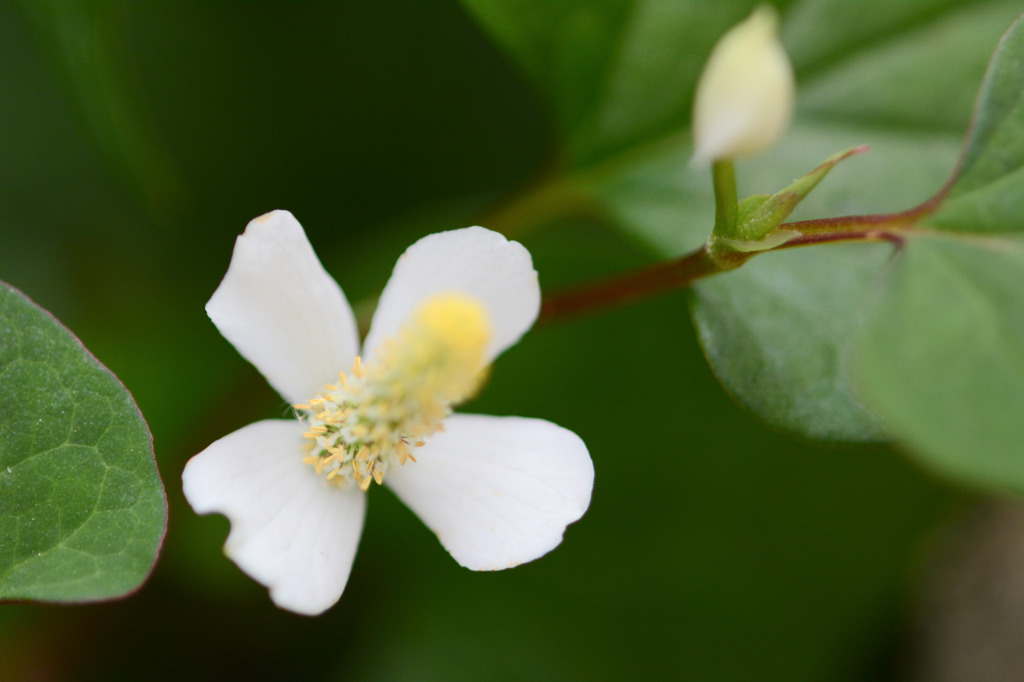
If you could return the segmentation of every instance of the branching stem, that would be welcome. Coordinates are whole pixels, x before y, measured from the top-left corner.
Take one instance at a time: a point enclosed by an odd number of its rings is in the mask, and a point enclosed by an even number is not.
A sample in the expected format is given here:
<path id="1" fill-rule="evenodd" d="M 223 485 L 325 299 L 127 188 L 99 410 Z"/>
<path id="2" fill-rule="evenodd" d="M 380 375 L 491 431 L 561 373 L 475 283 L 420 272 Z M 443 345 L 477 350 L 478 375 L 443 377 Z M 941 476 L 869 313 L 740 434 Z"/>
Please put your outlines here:
<path id="1" fill-rule="evenodd" d="M 540 322 L 549 322 L 631 302 L 662 293 L 687 287 L 697 280 L 738 267 L 758 253 L 829 243 L 886 241 L 901 249 L 907 234 L 913 232 L 919 220 L 937 211 L 958 176 L 954 174 L 934 196 L 921 204 L 905 211 L 885 214 L 847 216 L 783 223 L 777 228 L 799 233 L 797 237 L 772 248 L 759 251 L 722 253 L 721 249 L 709 249 L 708 243 L 676 259 L 550 295 L 544 298 L 540 315 Z M 737 192 L 734 167 L 731 161 L 717 161 L 711 167 L 716 206 L 714 236 L 734 238 L 738 214 Z M 864 150 L 856 147 L 851 153 Z"/>
<path id="2" fill-rule="evenodd" d="M 569 290 L 558 292 L 544 298 L 539 321 L 545 323 L 624 304 L 662 293 L 687 287 L 697 280 L 738 267 L 758 253 L 835 242 L 864 242 L 887 241 L 902 248 L 905 234 L 918 215 L 913 210 L 904 213 L 874 216 L 854 216 L 843 218 L 785 223 L 779 228 L 801 232 L 799 236 L 772 249 L 750 252 L 733 252 L 723 256 L 712 256 L 706 244 L 678 258 Z"/>

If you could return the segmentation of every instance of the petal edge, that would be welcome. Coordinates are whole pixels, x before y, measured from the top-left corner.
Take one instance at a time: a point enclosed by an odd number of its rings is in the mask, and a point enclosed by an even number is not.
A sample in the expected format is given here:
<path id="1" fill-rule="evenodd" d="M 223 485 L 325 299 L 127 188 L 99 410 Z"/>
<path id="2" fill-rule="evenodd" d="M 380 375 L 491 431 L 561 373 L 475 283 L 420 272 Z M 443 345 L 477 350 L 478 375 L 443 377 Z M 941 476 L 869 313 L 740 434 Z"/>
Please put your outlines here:
<path id="1" fill-rule="evenodd" d="M 369 356 L 385 339 L 395 335 L 418 305 L 430 295 L 447 292 L 459 292 L 478 298 L 488 310 L 493 331 L 487 354 L 488 363 L 510 346 L 516 343 L 535 321 L 540 310 L 540 292 L 537 275 L 529 253 L 522 245 L 486 228 L 475 226 L 428 235 L 411 245 L 399 259 L 381 296 L 364 345 L 364 355 Z"/>
<path id="2" fill-rule="evenodd" d="M 341 289 L 323 268 L 298 221 L 288 211 L 278 210 L 252 220 L 236 241 L 228 271 L 206 306 L 206 311 L 223 336 L 264 375 L 270 384 L 290 403 L 304 402 L 321 390 L 324 384 L 335 379 L 339 371 L 348 369 L 358 350 L 358 334 L 353 312 Z"/>
<path id="3" fill-rule="evenodd" d="M 573 432 L 544 420 L 515 417 L 495 417 L 476 415 L 454 415 L 445 421 L 445 430 L 431 436 L 426 444 L 416 451 L 417 462 L 391 469 L 384 482 L 430 528 L 460 565 L 473 570 L 502 570 L 539 558 L 561 544 L 566 526 L 582 517 L 589 505 L 593 484 L 593 465 L 583 441 Z"/>
<path id="4" fill-rule="evenodd" d="M 302 425 L 297 421 L 267 420 L 253 423 L 218 440 L 188 462 L 182 474 L 183 491 L 192 508 L 199 514 L 220 513 L 228 518 L 232 526 L 223 550 L 245 573 L 270 589 L 271 598 L 279 607 L 306 615 L 317 615 L 338 601 L 347 582 L 363 525 L 366 497 L 359 491 L 349 493 L 329 485 L 302 461 Z"/>

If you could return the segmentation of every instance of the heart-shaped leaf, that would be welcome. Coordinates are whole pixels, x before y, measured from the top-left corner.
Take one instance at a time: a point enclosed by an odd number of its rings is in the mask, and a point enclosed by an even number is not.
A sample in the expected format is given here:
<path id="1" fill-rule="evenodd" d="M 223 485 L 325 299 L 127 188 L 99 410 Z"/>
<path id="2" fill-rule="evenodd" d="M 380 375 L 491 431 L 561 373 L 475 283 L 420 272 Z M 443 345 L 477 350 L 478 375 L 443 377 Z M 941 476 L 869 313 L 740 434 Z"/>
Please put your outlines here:
<path id="1" fill-rule="evenodd" d="M 117 597 L 135 589 L 146 578 L 156 558 L 166 525 L 166 500 L 156 467 L 149 430 L 130 394 L 111 373 L 96 360 L 66 328 L 16 290 L 0 282 L 0 600 L 89 601 Z"/>

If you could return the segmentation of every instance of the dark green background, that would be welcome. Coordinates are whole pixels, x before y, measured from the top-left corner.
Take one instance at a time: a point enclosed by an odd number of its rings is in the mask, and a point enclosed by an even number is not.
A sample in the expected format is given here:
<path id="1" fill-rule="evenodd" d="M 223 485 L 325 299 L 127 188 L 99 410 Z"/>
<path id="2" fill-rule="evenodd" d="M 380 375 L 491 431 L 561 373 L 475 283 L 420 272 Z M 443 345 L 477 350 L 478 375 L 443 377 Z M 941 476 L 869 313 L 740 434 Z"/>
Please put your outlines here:
<path id="1" fill-rule="evenodd" d="M 485 220 L 488 206 L 527 182 L 548 162 L 556 133 L 542 101 L 456 2 L 371 3 L 0 2 L 0 276 L 55 314 L 129 387 L 150 424 L 170 503 L 170 525 L 161 560 L 143 591 L 119 603 L 69 607 L 22 605 L 0 607 L 0 679 L 272 678 L 377 680 L 542 679 L 854 680 L 899 678 L 905 673 L 916 586 L 937 532 L 957 519 L 966 497 L 884 447 L 825 447 L 773 432 L 736 406 L 716 382 L 698 348 L 682 292 L 598 316 L 537 329 L 501 358 L 483 395 L 467 410 L 548 418 L 578 432 L 591 448 L 597 474 L 592 507 L 553 554 L 514 571 L 476 574 L 460 568 L 410 513 L 385 490 L 372 491 L 366 530 L 348 589 L 337 607 L 316 620 L 282 612 L 220 552 L 228 523 L 192 514 L 180 492 L 180 472 L 186 460 L 213 440 L 251 421 L 282 413 L 282 401 L 219 335 L 202 308 L 226 270 L 234 238 L 253 216 L 284 207 L 300 218 L 321 258 L 355 303 L 375 294 L 404 247 L 423 234 Z M 652 256 L 595 221 L 577 220 L 522 234 L 547 289 L 650 262 Z"/>

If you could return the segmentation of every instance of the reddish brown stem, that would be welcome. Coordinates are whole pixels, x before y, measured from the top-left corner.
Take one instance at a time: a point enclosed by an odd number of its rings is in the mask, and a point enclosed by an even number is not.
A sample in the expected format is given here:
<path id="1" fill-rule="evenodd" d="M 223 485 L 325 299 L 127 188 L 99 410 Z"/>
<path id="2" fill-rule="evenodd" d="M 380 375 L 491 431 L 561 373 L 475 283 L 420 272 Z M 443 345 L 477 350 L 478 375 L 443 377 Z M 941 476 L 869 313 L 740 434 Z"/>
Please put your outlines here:
<path id="1" fill-rule="evenodd" d="M 907 210 L 886 214 L 841 216 L 839 217 L 799 221 L 784 224 L 780 227 L 800 232 L 805 235 L 817 232 L 834 233 L 839 232 L 844 228 L 852 228 L 861 234 L 872 230 L 864 230 L 873 226 L 890 225 L 913 225 L 922 218 L 936 211 L 939 206 L 946 196 L 956 177 L 955 173 L 938 192 L 922 204 Z"/>
<path id="2" fill-rule="evenodd" d="M 602 308 L 620 305 L 656 294 L 688 286 L 698 279 L 737 267 L 755 254 L 766 252 L 732 253 L 725 257 L 711 257 L 706 245 L 677 259 L 565 292 L 559 292 L 544 299 L 539 320 L 545 322 L 580 314 Z M 918 206 L 904 211 L 886 214 L 848 216 L 784 223 L 779 228 L 799 232 L 799 236 L 770 250 L 786 249 L 835 242 L 866 241 L 887 241 L 899 248 L 904 244 L 903 233 L 922 218 L 934 212 L 944 199 L 956 177 L 955 175 L 931 198 Z"/>
<path id="3" fill-rule="evenodd" d="M 639 270 L 633 271 L 620 276 L 549 296 L 544 298 L 539 319 L 540 323 L 576 315 L 595 309 L 620 305 L 655 294 L 684 287 L 698 279 L 736 266 L 714 262 L 704 246 L 677 259 Z"/>
<path id="4" fill-rule="evenodd" d="M 904 237 L 892 231 L 882 229 L 874 230 L 853 230 L 829 232 L 813 232 L 805 233 L 779 246 L 772 250 L 777 250 L 835 242 L 866 241 L 888 241 L 898 247 L 903 247 Z"/>
<path id="5" fill-rule="evenodd" d="M 544 298 L 538 322 L 544 323 L 601 309 L 621 305 L 653 295 L 686 287 L 699 279 L 735 268 L 759 252 L 734 252 L 727 256 L 711 257 L 706 245 L 677 259 L 570 290 L 556 293 Z M 803 223 L 784 224 L 782 228 L 791 229 L 813 223 L 812 229 L 771 250 L 786 249 L 835 242 L 870 241 L 887 241 L 899 248 L 903 246 L 904 238 L 899 232 L 888 229 L 861 229 L 839 230 L 813 229 L 826 221 L 807 221 Z M 865 227 L 877 224 L 893 225 L 892 214 L 885 220 L 870 220 L 877 216 L 853 216 L 860 219 L 853 224 Z M 835 221 L 844 221 L 849 219 L 839 218 Z"/>

